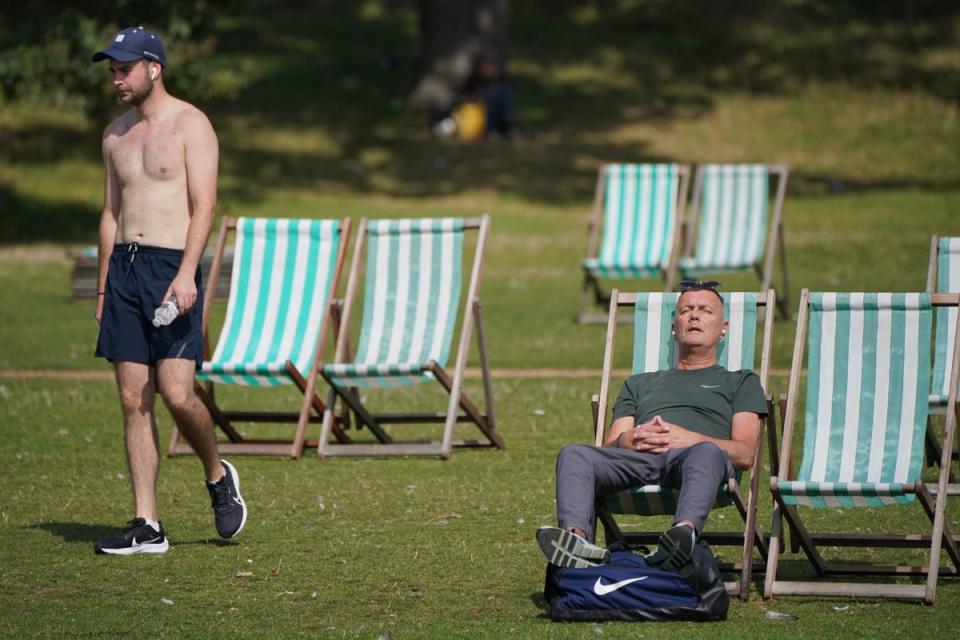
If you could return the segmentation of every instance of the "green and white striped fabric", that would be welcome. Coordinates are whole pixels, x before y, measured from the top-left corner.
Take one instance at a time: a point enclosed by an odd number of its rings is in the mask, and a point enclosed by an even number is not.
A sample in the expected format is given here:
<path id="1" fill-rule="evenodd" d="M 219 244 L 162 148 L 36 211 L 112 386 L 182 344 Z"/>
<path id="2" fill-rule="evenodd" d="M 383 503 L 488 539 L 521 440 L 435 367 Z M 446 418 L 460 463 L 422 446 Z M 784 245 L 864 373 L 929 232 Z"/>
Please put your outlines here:
<path id="1" fill-rule="evenodd" d="M 949 390 L 951 358 L 956 337 L 957 307 L 937 307 L 936 314 L 936 335 L 933 372 L 933 381 L 929 400 L 932 405 L 945 406 L 948 400 Z M 960 293 L 960 237 L 940 237 L 938 240 L 936 292 L 941 293 Z"/>
<path id="2" fill-rule="evenodd" d="M 634 348 L 632 372 L 636 374 L 669 369 L 676 363 L 676 343 L 671 334 L 671 326 L 679 293 L 637 293 L 635 312 Z M 726 336 L 720 343 L 718 350 L 718 363 L 730 370 L 752 369 L 754 365 L 756 330 L 756 314 L 758 294 L 749 292 L 724 293 L 724 313 L 729 325 Z M 601 497 L 602 504 L 609 513 L 644 515 L 674 514 L 679 490 L 659 485 L 644 485 Z M 732 501 L 725 484 L 719 487 L 716 506 L 729 506 Z"/>
<path id="3" fill-rule="evenodd" d="M 337 386 L 376 387 L 396 387 L 435 378 L 432 373 L 423 369 L 432 360 L 445 367 L 449 355 L 461 293 L 464 220 L 457 218 L 370 221 L 367 229 L 368 245 L 364 307 L 359 345 L 354 363 L 325 365 L 324 374 Z"/>
<path id="4" fill-rule="evenodd" d="M 676 164 L 613 164 L 604 166 L 603 212 L 602 236 L 597 257 L 587 259 L 583 265 L 594 277 L 635 278 L 657 275 L 668 267 L 676 223 L 680 175 Z"/>
<path id="5" fill-rule="evenodd" d="M 638 485 L 626 490 L 611 494 L 604 495 L 599 498 L 601 506 L 610 513 L 619 514 L 648 516 L 653 515 L 671 515 L 676 512 L 679 495 L 679 490 L 659 485 Z M 719 487 L 714 508 L 729 506 L 734 503 L 725 483 Z"/>
<path id="6" fill-rule="evenodd" d="M 752 164 L 709 164 L 700 167 L 701 177 L 697 239 L 694 255 L 681 258 L 678 265 L 685 276 L 706 272 L 749 269 L 763 257 L 767 233 L 768 185 L 768 173 L 766 165 Z"/>
<path id="7" fill-rule="evenodd" d="M 340 238 L 339 220 L 238 218 L 230 290 L 224 326 L 211 361 L 205 362 L 197 375 L 198 379 L 221 383 L 260 386 L 270 386 L 292 382 L 285 369 L 285 361 L 290 360 L 305 377 L 313 359 L 324 314 L 327 313 Z"/>
<path id="8" fill-rule="evenodd" d="M 914 495 L 906 492 L 920 477 L 928 405 L 927 398 L 930 381 L 931 300 L 927 293 L 813 293 L 810 297 L 807 398 L 803 454 L 796 481 L 779 481 L 779 490 L 786 504 L 820 507 L 880 506 L 911 501 Z"/>

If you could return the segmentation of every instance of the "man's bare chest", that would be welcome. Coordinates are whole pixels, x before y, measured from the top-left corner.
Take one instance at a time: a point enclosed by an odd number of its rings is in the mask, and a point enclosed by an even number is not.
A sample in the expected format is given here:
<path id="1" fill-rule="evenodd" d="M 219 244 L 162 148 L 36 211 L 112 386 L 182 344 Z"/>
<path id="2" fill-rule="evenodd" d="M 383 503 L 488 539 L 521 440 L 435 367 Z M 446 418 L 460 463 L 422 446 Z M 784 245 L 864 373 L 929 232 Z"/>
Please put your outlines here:
<path id="1" fill-rule="evenodd" d="M 114 169 L 122 187 L 138 180 L 162 181 L 183 179 L 184 171 L 184 148 L 178 132 L 170 125 L 163 124 L 150 127 L 141 122 L 112 141 L 110 149 Z"/>

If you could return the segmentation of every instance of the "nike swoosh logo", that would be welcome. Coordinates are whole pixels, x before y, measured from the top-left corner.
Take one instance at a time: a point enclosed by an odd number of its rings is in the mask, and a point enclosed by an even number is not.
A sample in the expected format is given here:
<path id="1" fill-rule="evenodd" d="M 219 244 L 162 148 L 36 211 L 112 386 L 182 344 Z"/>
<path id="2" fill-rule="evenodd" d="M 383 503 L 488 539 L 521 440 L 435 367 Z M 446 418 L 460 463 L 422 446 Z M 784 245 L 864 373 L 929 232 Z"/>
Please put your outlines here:
<path id="1" fill-rule="evenodd" d="M 629 584 L 647 579 L 649 576 L 644 576 L 640 577 L 627 579 L 615 583 L 607 584 L 603 584 L 602 580 L 599 576 L 593 588 L 595 595 L 603 596 L 613 592 Z"/>
<path id="2" fill-rule="evenodd" d="M 243 506 L 243 501 L 235 497 L 233 497 L 234 502 L 239 505 Z"/>
<path id="3" fill-rule="evenodd" d="M 157 542 L 163 539 L 159 536 L 158 536 L 151 539 L 142 541 L 138 541 L 135 536 L 132 540 L 132 546 L 135 546 L 145 544 L 149 544 Z"/>

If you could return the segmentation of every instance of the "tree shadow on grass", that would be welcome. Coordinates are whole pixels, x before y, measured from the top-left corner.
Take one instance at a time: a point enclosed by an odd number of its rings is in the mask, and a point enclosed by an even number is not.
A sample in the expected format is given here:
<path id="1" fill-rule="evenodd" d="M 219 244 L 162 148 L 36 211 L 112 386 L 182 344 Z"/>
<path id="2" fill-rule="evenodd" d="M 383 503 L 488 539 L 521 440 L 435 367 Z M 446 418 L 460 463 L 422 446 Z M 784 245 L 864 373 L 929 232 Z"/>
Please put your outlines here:
<path id="1" fill-rule="evenodd" d="M 27 529 L 37 529 L 46 531 L 60 538 L 66 543 L 94 543 L 98 540 L 117 532 L 117 527 L 104 525 L 75 522 L 43 522 L 23 527 Z"/>
<path id="2" fill-rule="evenodd" d="M 257 57 L 260 71 L 234 98 L 200 105 L 216 124 L 221 142 L 220 209 L 234 215 L 278 190 L 421 198 L 488 190 L 531 202 L 554 204 L 591 201 L 597 167 L 606 162 L 649 162 L 674 160 L 655 153 L 645 142 L 611 135 L 619 127 L 639 122 L 664 125 L 709 114 L 718 94 L 784 95 L 812 81 L 922 91 L 946 100 L 960 97 L 960 74 L 954 65 L 937 62 L 956 41 L 953 25 L 960 9 L 947 3 L 831 3 L 792 1 L 632 3 L 530 0 L 511 14 L 511 79 L 525 131 L 516 141 L 468 145 L 437 140 L 404 104 L 417 75 L 416 11 L 403 3 L 385 3 L 373 14 L 364 3 L 273 3 L 268 14 L 259 2 L 239 9 L 218 29 L 216 58 L 227 61 Z M 97 212 L 93 207 L 28 194 L 0 182 L 0 242 L 95 242 Z M 51 163 L 63 158 L 94 158 L 100 121 L 84 131 L 48 125 L 0 131 L 0 161 Z M 898 188 L 953 189 L 956 182 L 927 184 L 908 175 L 871 184 L 834 176 L 791 176 L 790 195 Z M 596 15 L 585 20 L 586 3 Z"/>
<path id="3" fill-rule="evenodd" d="M 100 142 L 99 131 L 94 128 L 80 128 L 44 122 L 18 127 L 14 130 L 7 126 L 0 125 L 0 161 L 12 163 L 53 163 L 71 159 L 100 161 Z"/>
<path id="4" fill-rule="evenodd" d="M 12 187 L 0 182 L 0 212 L 4 212 L 0 219 L 0 244 L 11 242 L 39 242 L 43 241 L 96 243 L 99 211 L 95 207 L 79 202 L 52 201 L 42 197 L 32 197 L 19 192 Z"/>

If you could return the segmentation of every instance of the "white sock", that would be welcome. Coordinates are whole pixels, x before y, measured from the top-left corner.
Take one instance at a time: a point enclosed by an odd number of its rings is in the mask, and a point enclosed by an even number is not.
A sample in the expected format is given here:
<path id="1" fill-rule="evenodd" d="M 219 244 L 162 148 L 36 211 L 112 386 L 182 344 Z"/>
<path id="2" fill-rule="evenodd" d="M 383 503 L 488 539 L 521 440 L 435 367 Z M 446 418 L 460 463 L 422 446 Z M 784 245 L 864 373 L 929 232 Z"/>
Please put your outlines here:
<path id="1" fill-rule="evenodd" d="M 145 518 L 144 521 L 145 519 L 146 524 L 152 527 L 155 531 L 159 532 L 160 530 L 160 526 L 159 522 L 151 520 Z"/>

